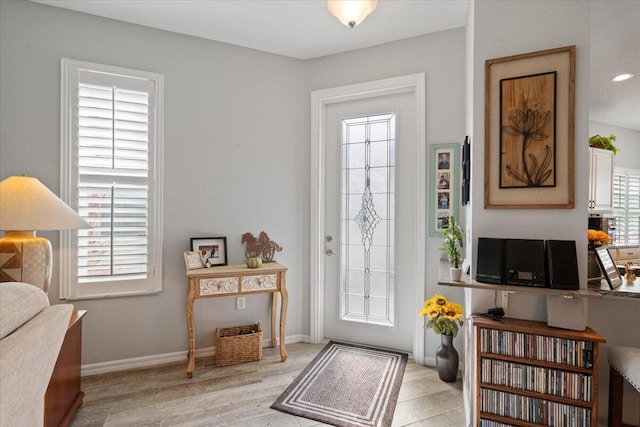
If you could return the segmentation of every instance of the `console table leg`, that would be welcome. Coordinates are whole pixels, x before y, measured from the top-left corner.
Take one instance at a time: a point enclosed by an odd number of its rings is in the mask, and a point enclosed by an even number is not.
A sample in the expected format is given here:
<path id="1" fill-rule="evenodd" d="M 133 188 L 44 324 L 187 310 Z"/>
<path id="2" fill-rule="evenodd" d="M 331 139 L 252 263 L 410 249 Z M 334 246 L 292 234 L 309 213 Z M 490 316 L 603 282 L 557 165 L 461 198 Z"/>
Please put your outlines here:
<path id="1" fill-rule="evenodd" d="M 188 363 L 186 371 L 188 378 L 192 378 L 195 367 L 195 334 L 193 316 L 193 308 L 195 297 L 195 293 L 194 284 L 190 282 L 188 295 L 186 305 L 186 310 L 188 330 L 189 343 L 188 358 Z"/>
<path id="2" fill-rule="evenodd" d="M 277 296 L 276 292 L 272 292 L 274 293 L 271 293 L 272 302 L 271 313 L 271 347 L 276 347 L 277 343 L 276 338 L 276 324 L 277 302 Z"/>
<path id="3" fill-rule="evenodd" d="M 288 305 L 288 293 L 286 289 L 286 279 L 284 274 L 282 274 L 281 293 L 282 299 L 280 317 L 280 332 L 279 330 L 280 345 L 281 361 L 286 361 L 288 356 L 286 351 L 285 344 L 285 339 L 286 321 Z"/>

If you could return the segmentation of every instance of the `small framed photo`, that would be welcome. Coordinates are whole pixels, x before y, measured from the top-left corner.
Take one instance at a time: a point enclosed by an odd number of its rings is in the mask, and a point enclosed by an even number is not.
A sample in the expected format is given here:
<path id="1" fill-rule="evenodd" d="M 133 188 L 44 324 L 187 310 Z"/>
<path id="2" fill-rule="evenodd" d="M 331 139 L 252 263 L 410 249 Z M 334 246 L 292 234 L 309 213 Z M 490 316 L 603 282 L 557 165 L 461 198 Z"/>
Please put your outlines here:
<path id="1" fill-rule="evenodd" d="M 458 185 L 460 165 L 459 162 L 459 150 L 460 144 L 454 143 L 446 144 L 432 144 L 430 154 L 431 170 L 428 188 L 429 194 L 429 234 L 434 237 L 441 236 L 443 232 L 448 226 L 450 217 L 457 217 L 458 212 L 459 194 Z"/>
<path id="2" fill-rule="evenodd" d="M 198 251 L 184 251 L 184 257 L 187 270 L 197 269 L 204 268 L 204 262 L 201 253 Z"/>
<path id="3" fill-rule="evenodd" d="M 609 286 L 612 290 L 620 286 L 623 282 L 619 272 L 616 265 L 611 256 L 608 248 L 604 247 L 599 247 L 595 249 L 597 257 L 598 263 L 605 278 Z"/>
<path id="4" fill-rule="evenodd" d="M 226 237 L 207 237 L 203 238 L 191 238 L 191 250 L 199 252 L 202 257 L 204 267 L 223 266 L 227 265 L 227 242 Z"/>

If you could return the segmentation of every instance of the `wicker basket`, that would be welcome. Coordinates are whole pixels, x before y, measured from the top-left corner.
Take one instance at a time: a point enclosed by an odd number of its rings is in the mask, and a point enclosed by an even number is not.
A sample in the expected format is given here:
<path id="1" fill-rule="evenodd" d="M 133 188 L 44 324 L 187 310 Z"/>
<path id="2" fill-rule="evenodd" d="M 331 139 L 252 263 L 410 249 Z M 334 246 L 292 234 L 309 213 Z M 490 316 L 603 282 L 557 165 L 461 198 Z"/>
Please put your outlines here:
<path id="1" fill-rule="evenodd" d="M 248 362 L 262 360 L 262 349 L 263 335 L 260 323 L 249 325 L 225 328 L 217 328 L 215 337 L 216 353 L 216 366 L 228 366 Z"/>

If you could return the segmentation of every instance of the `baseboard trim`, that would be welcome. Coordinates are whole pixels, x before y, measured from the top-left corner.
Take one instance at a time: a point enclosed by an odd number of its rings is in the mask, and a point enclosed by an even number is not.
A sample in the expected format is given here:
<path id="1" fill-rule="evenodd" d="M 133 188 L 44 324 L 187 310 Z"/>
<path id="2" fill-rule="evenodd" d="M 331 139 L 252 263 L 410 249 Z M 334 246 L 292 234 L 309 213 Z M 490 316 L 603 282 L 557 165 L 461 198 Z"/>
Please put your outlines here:
<path id="1" fill-rule="evenodd" d="M 425 356 L 423 360 L 424 362 L 422 363 L 426 366 L 431 367 L 436 367 L 436 358 L 434 357 L 429 356 Z"/>
<path id="2" fill-rule="evenodd" d="M 82 365 L 81 368 L 81 377 L 132 369 L 141 368 L 181 361 L 185 361 L 185 368 L 186 370 L 187 350 L 176 352 L 132 358 Z M 302 342 L 309 343 L 310 339 L 309 335 L 293 335 L 285 337 L 285 343 L 290 344 Z M 208 347 L 206 348 L 196 349 L 196 358 L 203 357 L 209 357 L 215 355 L 215 347 Z M 263 346 L 269 346 L 271 339 L 263 339 Z"/>

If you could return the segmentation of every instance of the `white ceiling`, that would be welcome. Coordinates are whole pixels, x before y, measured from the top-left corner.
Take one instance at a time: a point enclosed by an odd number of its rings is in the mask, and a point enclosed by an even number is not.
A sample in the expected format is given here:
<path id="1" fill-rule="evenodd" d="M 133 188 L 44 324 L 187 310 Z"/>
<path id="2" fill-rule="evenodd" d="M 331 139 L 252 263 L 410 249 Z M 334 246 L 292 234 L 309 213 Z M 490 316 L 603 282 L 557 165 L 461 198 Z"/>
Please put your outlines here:
<path id="1" fill-rule="evenodd" d="M 466 20 L 467 0 L 379 0 L 376 10 L 361 24 L 353 29 L 346 27 L 328 13 L 326 0 L 175 0 L 31 0 L 41 3 L 155 28 L 228 43 L 295 58 L 308 59 L 344 52 L 429 33 L 464 26 Z M 597 121 L 640 131 L 640 24 L 640 0 L 592 0 L 592 14 L 590 119 Z M 608 79 L 619 72 L 632 72 L 637 76 L 628 81 L 615 84 Z"/>
<path id="2" fill-rule="evenodd" d="M 327 0 L 139 0 L 135 1 L 109 0 L 32 0 L 37 2 L 146 26 L 228 43 L 295 58 L 308 59 L 357 49 L 465 25 L 467 5 L 467 0 L 379 0 L 375 11 L 361 24 L 352 30 L 328 13 Z"/>
<path id="3" fill-rule="evenodd" d="M 590 119 L 600 122 L 640 131 L 640 1 L 635 0 L 617 1 L 592 1 L 591 52 L 591 62 Z M 634 73 L 635 77 L 627 81 L 616 83 L 609 81 L 612 76 L 623 73 Z"/>

